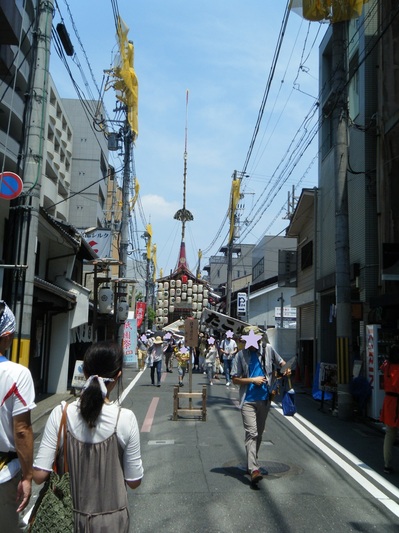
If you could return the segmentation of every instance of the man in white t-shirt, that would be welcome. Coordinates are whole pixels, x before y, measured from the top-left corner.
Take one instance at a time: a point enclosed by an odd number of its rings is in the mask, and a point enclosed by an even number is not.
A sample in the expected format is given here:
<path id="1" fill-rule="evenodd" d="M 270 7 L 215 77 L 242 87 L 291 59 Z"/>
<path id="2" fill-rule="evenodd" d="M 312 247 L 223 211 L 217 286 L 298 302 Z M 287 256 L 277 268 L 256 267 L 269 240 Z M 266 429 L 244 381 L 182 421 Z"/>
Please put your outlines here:
<path id="1" fill-rule="evenodd" d="M 34 399 L 35 395 L 33 381 L 29 369 L 19 364 L 9 361 L 4 355 L 11 346 L 15 330 L 15 317 L 5 302 L 0 300 L 0 513 L 1 521 L 5 532 L 10 533 L 24 531 L 25 525 L 18 514 L 25 509 L 29 502 L 31 494 L 33 454 L 33 435 L 30 412 L 35 406 Z"/>
<path id="2" fill-rule="evenodd" d="M 237 345 L 233 337 L 233 332 L 230 330 L 226 332 L 225 339 L 221 343 L 219 349 L 222 355 L 223 359 L 223 369 L 226 379 L 226 386 L 230 386 L 231 382 L 231 372 L 234 359 L 237 352 Z"/>

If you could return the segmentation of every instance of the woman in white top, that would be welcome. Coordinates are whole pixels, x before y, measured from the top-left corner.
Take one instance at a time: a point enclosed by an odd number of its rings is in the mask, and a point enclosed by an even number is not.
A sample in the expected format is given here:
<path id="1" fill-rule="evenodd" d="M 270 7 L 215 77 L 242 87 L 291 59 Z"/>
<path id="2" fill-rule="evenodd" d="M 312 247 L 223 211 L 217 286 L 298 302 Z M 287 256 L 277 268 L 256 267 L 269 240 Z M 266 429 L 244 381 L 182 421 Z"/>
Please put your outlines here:
<path id="1" fill-rule="evenodd" d="M 67 407 L 67 454 L 74 511 L 75 533 L 86 531 L 108 531 L 129 532 L 129 518 L 126 485 L 133 489 L 139 486 L 143 477 L 138 424 L 133 412 L 109 401 L 110 392 L 120 380 L 122 373 L 123 352 L 120 346 L 114 343 L 105 341 L 93 344 L 85 354 L 83 368 L 87 380 L 80 398 Z M 34 481 L 40 485 L 49 477 L 55 457 L 58 432 L 61 420 L 63 406 L 59 405 L 53 410 L 49 417 L 34 465 Z"/>
<path id="2" fill-rule="evenodd" d="M 205 366 L 208 379 L 210 385 L 213 385 L 213 377 L 215 373 L 215 367 L 216 361 L 218 354 L 217 348 L 214 343 L 215 342 L 213 337 L 209 337 L 208 342 L 209 346 L 205 356 Z"/>

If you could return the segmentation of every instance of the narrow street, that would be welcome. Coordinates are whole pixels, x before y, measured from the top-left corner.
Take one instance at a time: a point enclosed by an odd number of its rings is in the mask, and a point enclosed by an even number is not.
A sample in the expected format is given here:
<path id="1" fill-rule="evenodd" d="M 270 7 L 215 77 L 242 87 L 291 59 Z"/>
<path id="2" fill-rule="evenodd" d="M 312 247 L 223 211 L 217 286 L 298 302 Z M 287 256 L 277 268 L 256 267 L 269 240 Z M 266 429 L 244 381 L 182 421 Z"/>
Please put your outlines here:
<path id="1" fill-rule="evenodd" d="M 183 531 L 221 533 L 236 531 L 298 532 L 313 531 L 396 531 L 399 517 L 399 475 L 386 476 L 382 474 L 382 455 L 383 433 L 378 426 L 355 421 L 343 421 L 331 415 L 327 403 L 322 413 L 319 402 L 313 400 L 309 391 L 296 386 L 296 401 L 299 412 L 293 417 L 283 417 L 277 398 L 268 418 L 260 455 L 264 478 L 256 488 L 252 486 L 245 472 L 244 434 L 238 404 L 238 389 L 226 387 L 223 377 L 208 389 L 206 422 L 186 417 L 173 422 L 173 391 L 177 381 L 177 372 L 163 375 L 161 388 L 151 386 L 148 368 L 142 373 L 125 368 L 122 405 L 135 411 L 141 431 L 142 454 L 145 471 L 143 482 L 136 491 L 128 491 L 133 530 L 139 533 Z M 206 379 L 205 375 L 193 373 L 193 391 L 201 391 Z M 46 420 L 44 415 L 34 426 L 37 448 L 40 430 Z M 399 465 L 399 452 L 394 448 L 394 464 Z M 184 390 L 189 391 L 189 381 L 186 375 Z M 198 399 L 193 399 L 193 407 L 199 406 Z M 186 398 L 181 405 L 189 407 Z"/>

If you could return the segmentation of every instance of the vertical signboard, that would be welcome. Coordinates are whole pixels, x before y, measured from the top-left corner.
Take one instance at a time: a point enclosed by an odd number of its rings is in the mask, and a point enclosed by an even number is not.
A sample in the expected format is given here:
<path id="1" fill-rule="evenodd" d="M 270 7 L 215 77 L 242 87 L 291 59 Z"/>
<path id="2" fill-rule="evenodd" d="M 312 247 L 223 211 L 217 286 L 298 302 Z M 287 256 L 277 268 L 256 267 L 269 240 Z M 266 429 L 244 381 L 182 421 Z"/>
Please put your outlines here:
<path id="1" fill-rule="evenodd" d="M 245 315 L 247 310 L 247 294 L 245 293 L 238 293 L 237 296 L 237 314 L 240 315 Z"/>
<path id="2" fill-rule="evenodd" d="M 198 320 L 193 318 L 187 318 L 185 321 L 185 345 L 194 348 L 198 346 Z"/>
<path id="3" fill-rule="evenodd" d="M 124 357 L 124 366 L 137 367 L 137 328 L 136 319 L 127 319 L 124 325 L 123 338 L 122 342 Z"/>

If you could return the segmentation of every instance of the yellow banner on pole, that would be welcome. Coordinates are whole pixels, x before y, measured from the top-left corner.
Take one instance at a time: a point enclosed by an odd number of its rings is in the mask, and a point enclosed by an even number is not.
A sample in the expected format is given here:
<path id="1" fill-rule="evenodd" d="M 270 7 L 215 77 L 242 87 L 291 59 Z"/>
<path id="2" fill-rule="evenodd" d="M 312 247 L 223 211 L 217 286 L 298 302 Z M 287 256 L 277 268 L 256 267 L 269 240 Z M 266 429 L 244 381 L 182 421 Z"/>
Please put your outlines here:
<path id="1" fill-rule="evenodd" d="M 233 180 L 232 185 L 231 191 L 230 214 L 230 222 L 229 243 L 233 242 L 232 241 L 234 236 L 235 220 L 235 214 L 238 202 L 240 198 L 240 186 L 241 180 L 237 178 Z"/>

